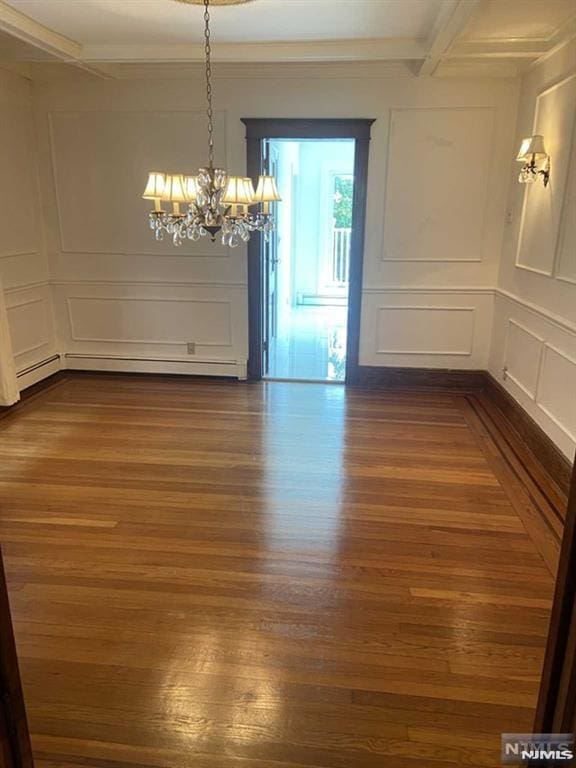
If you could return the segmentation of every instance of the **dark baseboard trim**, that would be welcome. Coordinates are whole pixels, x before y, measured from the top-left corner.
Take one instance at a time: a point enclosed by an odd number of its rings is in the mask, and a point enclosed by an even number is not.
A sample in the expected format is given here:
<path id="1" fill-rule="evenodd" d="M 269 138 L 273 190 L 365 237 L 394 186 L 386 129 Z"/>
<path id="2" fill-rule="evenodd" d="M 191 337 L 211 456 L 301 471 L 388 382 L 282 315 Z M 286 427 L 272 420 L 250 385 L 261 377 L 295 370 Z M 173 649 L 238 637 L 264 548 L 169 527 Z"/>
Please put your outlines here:
<path id="1" fill-rule="evenodd" d="M 475 370 L 428 369 L 420 368 L 394 367 L 359 366 L 356 371 L 351 381 L 346 382 L 352 386 L 365 386 L 385 387 L 389 389 L 411 389 L 431 391 L 470 392 L 482 390 L 485 385 L 485 371 Z"/>
<path id="2" fill-rule="evenodd" d="M 565 509 L 561 499 L 567 495 L 570 484 L 572 468 L 569 461 L 523 407 L 486 371 L 465 371 L 461 370 L 360 366 L 353 381 L 347 383 L 353 386 L 368 387 L 380 387 L 390 390 L 404 390 L 476 394 L 493 413 L 493 417 L 500 421 L 513 451 L 527 463 L 536 462 L 557 486 L 560 503 L 555 505 Z"/>
<path id="3" fill-rule="evenodd" d="M 494 405 L 506 420 L 512 432 L 516 435 L 518 440 L 534 455 L 559 487 L 563 494 L 567 496 L 570 486 L 572 467 L 569 461 L 562 453 L 544 431 L 514 398 L 494 379 L 490 373 L 485 372 L 484 396 Z"/>

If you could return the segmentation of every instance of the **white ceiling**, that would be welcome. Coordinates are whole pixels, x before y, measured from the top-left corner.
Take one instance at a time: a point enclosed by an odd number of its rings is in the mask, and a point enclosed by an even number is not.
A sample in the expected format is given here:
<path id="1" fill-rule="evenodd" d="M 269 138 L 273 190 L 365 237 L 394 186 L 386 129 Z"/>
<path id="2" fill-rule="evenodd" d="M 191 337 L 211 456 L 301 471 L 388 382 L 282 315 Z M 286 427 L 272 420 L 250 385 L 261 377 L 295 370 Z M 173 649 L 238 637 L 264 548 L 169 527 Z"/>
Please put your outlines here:
<path id="1" fill-rule="evenodd" d="M 476 41 L 532 39 L 549 40 L 576 12 L 576 0 L 489 0 L 478 7 L 471 22 L 465 32 L 462 38 Z"/>
<path id="2" fill-rule="evenodd" d="M 511 75 L 576 36 L 576 0 L 253 0 L 243 5 L 212 7 L 214 59 L 229 62 L 391 61 L 402 62 L 421 75 L 442 74 L 445 70 L 490 73 Z M 30 54 L 30 61 L 46 60 L 48 55 L 98 72 L 115 64 L 180 63 L 203 61 L 203 7 L 166 0 L 0 0 L 0 63 L 26 60 L 27 51 L 41 50 L 43 55 Z M 28 45 L 10 43 L 7 35 Z"/>
<path id="3" fill-rule="evenodd" d="M 232 43 L 369 38 L 424 38 L 438 13 L 443 0 L 255 0 L 249 4 L 212 8 L 214 41 L 222 43 Z M 203 7 L 164 0 L 8 0 L 9 5 L 44 25 L 86 45 L 155 45 L 197 43 L 203 39 Z"/>

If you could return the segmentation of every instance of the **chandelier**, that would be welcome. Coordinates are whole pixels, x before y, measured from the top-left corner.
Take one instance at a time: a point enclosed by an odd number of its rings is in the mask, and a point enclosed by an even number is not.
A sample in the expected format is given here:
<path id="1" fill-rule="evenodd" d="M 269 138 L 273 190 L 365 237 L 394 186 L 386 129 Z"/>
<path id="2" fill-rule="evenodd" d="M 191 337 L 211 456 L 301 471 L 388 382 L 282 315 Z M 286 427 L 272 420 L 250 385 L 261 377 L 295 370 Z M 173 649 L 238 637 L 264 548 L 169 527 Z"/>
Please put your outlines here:
<path id="1" fill-rule="evenodd" d="M 250 239 L 251 231 L 261 231 L 267 241 L 274 225 L 270 204 L 281 200 L 274 176 L 261 175 L 255 188 L 251 178 L 228 176 L 226 170 L 214 167 L 214 128 L 213 124 L 210 15 L 210 0 L 203 0 L 205 29 L 205 64 L 208 140 L 208 166 L 198 170 L 198 175 L 193 176 L 180 173 L 150 172 L 142 198 L 154 201 L 154 209 L 149 214 L 149 224 L 157 240 L 163 240 L 165 234 L 171 237 L 175 246 L 180 246 L 186 240 L 198 241 L 201 237 L 209 236 L 213 243 L 220 232 L 223 245 L 236 247 Z M 163 208 L 163 203 L 172 205 L 171 211 Z"/>

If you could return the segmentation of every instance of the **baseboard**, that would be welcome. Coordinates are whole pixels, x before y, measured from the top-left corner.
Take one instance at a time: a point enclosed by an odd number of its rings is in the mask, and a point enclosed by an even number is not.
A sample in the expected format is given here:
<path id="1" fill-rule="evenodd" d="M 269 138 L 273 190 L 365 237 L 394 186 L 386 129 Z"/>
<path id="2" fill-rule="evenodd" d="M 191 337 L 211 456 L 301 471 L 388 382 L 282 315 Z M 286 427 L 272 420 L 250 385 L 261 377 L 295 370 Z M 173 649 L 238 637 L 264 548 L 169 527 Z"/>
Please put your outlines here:
<path id="1" fill-rule="evenodd" d="M 478 447 L 499 483 L 553 577 L 557 568 L 567 506 L 567 499 L 543 464 L 524 442 L 511 424 L 483 389 L 479 392 L 455 396 L 467 404 L 461 412 L 476 441 Z"/>
<path id="2" fill-rule="evenodd" d="M 522 445 L 528 448 L 565 495 L 569 492 L 572 470 L 571 463 L 550 438 L 519 403 L 512 396 L 489 372 L 484 373 L 485 384 L 483 393 L 498 410 L 506 420 L 510 428 Z"/>
<path id="3" fill-rule="evenodd" d="M 496 417 L 505 421 L 500 427 L 505 430 L 512 449 L 528 464 L 532 462 L 541 468 L 557 486 L 558 494 L 551 493 L 555 507 L 565 507 L 563 497 L 567 495 L 570 484 L 572 469 L 569 461 L 551 439 L 514 398 L 486 371 L 384 367 L 359 366 L 350 384 L 354 386 L 372 386 L 385 388 L 389 390 L 404 390 L 478 394 L 496 410 Z M 534 467 L 534 473 L 538 475 L 538 470 Z"/>
<path id="4" fill-rule="evenodd" d="M 352 379 L 349 383 L 354 386 L 381 386 L 390 389 L 407 389 L 433 391 L 468 392 L 481 390 L 485 384 L 485 372 L 480 370 L 461 370 L 396 367 L 358 366 Z"/>
<path id="5" fill-rule="evenodd" d="M 139 373 L 228 377 L 236 378 L 242 380 L 246 378 L 246 361 L 224 360 L 185 360 L 157 358 L 144 358 L 67 353 L 63 357 L 63 368 L 72 371 L 97 371 L 127 373 Z"/>

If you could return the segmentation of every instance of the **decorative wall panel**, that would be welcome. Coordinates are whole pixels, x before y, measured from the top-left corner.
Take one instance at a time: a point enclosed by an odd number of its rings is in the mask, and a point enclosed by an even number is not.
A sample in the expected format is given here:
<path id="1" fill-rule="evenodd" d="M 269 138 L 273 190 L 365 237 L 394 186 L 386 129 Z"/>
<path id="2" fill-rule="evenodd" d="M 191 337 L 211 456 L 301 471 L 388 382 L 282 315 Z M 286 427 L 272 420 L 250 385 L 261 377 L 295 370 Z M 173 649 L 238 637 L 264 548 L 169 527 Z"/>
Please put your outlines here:
<path id="1" fill-rule="evenodd" d="M 445 108 L 441 109 L 393 109 L 391 115 L 385 207 L 383 260 L 402 261 L 482 261 L 489 179 L 493 154 L 494 112 L 490 109 Z"/>
<path id="2" fill-rule="evenodd" d="M 474 308 L 437 307 L 393 306 L 395 307 L 380 307 L 378 314 L 378 343 L 377 354 L 397 354 L 470 355 L 472 350 L 474 327 Z"/>
<path id="3" fill-rule="evenodd" d="M 174 254 L 171 242 L 157 243 L 147 226 L 147 215 L 152 203 L 140 199 L 150 170 L 178 171 L 193 174 L 206 162 L 205 131 L 205 115 L 201 112 L 137 112 L 104 111 L 100 112 L 55 112 L 50 115 L 51 146 L 62 252 L 98 254 Z M 213 256 L 220 251 L 211 244 L 187 242 L 177 253 L 200 254 L 208 248 Z M 216 146 L 225 153 L 225 116 L 220 112 L 215 118 Z M 216 160 L 225 164 L 227 158 L 221 157 Z"/>
<path id="4" fill-rule="evenodd" d="M 551 174 L 549 186 L 545 187 L 541 182 L 525 185 L 516 263 L 518 267 L 549 276 L 553 275 L 561 218 L 564 206 L 567 175 L 569 167 L 576 112 L 576 75 L 572 75 L 542 92 L 537 99 L 532 133 L 543 135 L 547 151 L 551 158 Z"/>
<path id="5" fill-rule="evenodd" d="M 541 375 L 537 395 L 537 402 L 540 407 L 570 439 L 576 442 L 576 360 L 547 344 L 545 348 Z"/>
<path id="6" fill-rule="evenodd" d="M 230 300 L 208 300 L 150 297 L 130 297 L 72 296 L 67 298 L 68 313 L 72 340 L 78 342 L 175 345 L 185 346 L 189 341 L 201 346 L 230 346 L 232 342 Z"/>
<path id="7" fill-rule="evenodd" d="M 535 398 L 537 388 L 544 340 L 514 320 L 509 318 L 505 362 L 507 376 L 531 398 Z"/>

